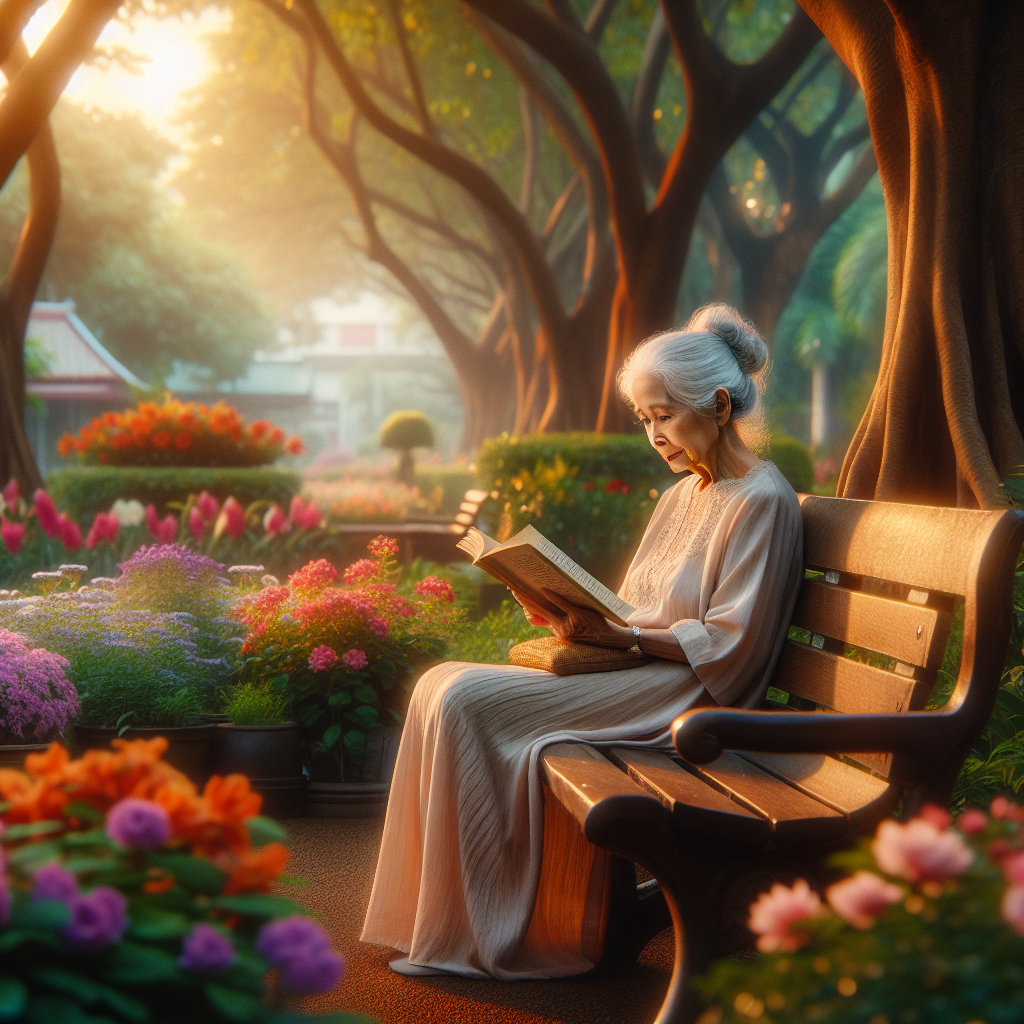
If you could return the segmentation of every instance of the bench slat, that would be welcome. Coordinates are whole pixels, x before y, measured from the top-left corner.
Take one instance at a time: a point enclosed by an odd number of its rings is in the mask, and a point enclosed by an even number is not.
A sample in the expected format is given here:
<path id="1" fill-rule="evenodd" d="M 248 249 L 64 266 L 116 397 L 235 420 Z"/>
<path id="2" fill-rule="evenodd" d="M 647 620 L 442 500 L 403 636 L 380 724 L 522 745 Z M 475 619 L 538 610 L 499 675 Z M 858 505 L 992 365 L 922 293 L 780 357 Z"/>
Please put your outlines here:
<path id="1" fill-rule="evenodd" d="M 804 793 L 849 817 L 857 831 L 873 828 L 878 821 L 894 809 L 901 795 L 901 789 L 834 758 L 815 754 L 783 754 L 741 751 L 739 756 Z"/>
<path id="2" fill-rule="evenodd" d="M 729 796 L 768 820 L 780 844 L 787 845 L 804 842 L 820 842 L 842 837 L 851 831 L 849 821 L 845 815 L 794 789 L 732 752 L 725 752 L 714 761 L 702 766 L 687 766 L 698 776 L 707 780 Z"/>
<path id="3" fill-rule="evenodd" d="M 474 524 L 477 515 L 462 511 L 461 511 L 454 516 L 455 522 L 462 524 L 467 527 Z"/>
<path id="4" fill-rule="evenodd" d="M 605 814 L 614 811 L 615 816 L 630 818 L 641 824 L 658 825 L 664 814 L 663 807 L 614 765 L 589 745 L 580 743 L 558 743 L 545 748 L 540 758 L 543 778 L 555 797 L 571 813 L 586 832 L 588 820 L 597 805 L 605 802 Z"/>
<path id="5" fill-rule="evenodd" d="M 803 583 L 793 618 L 793 625 L 895 658 L 901 662 L 933 670 L 941 666 L 951 616 L 935 608 L 912 604 L 809 579 Z"/>
<path id="6" fill-rule="evenodd" d="M 839 712 L 877 713 L 919 710 L 925 706 L 931 687 L 931 681 L 909 678 L 791 640 L 787 640 L 782 652 L 773 685 L 780 690 Z"/>
<path id="7" fill-rule="evenodd" d="M 479 504 L 488 498 L 488 492 L 477 489 L 468 489 L 464 495 L 464 501 Z"/>
<path id="8" fill-rule="evenodd" d="M 643 788 L 659 798 L 672 814 L 671 825 L 680 830 L 743 843 L 762 845 L 772 838 L 772 830 L 766 819 L 745 808 L 684 769 L 664 753 L 647 749 L 616 747 L 609 752 L 611 759 Z"/>
<path id="9" fill-rule="evenodd" d="M 460 505 L 460 511 L 476 516 L 479 511 L 480 503 L 463 500 Z"/>

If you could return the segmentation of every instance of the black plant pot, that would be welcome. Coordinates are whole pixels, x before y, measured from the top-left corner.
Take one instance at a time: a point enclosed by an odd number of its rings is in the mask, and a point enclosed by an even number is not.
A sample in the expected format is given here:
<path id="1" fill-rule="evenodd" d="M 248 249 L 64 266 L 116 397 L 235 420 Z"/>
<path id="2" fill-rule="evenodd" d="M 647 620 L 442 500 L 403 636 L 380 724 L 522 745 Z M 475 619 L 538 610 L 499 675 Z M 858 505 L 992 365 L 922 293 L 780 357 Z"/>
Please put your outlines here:
<path id="1" fill-rule="evenodd" d="M 28 754 L 40 753 L 48 749 L 50 743 L 18 743 L 16 744 L 0 744 L 0 768 L 11 768 L 23 770 L 24 759 Z"/>
<path id="2" fill-rule="evenodd" d="M 218 725 L 217 769 L 221 774 L 240 773 L 249 777 L 253 788 L 263 796 L 262 813 L 275 818 L 299 817 L 305 813 L 305 780 L 303 774 L 299 727 L 294 721 L 263 726 Z"/>
<path id="3" fill-rule="evenodd" d="M 211 724 L 194 726 L 130 728 L 122 736 L 126 739 L 151 739 L 157 736 L 164 736 L 170 742 L 164 760 L 182 772 L 201 790 L 215 770 L 217 727 Z M 76 742 L 81 750 L 109 748 L 111 741 L 119 735 L 116 727 L 105 727 L 77 725 L 75 729 Z"/>
<path id="4" fill-rule="evenodd" d="M 401 727 L 396 726 L 377 730 L 369 736 L 363 756 L 359 758 L 351 777 L 342 782 L 322 769 L 334 767 L 332 762 L 327 756 L 309 757 L 308 742 L 320 736 L 307 736 L 307 757 L 313 769 L 307 788 L 307 806 L 309 814 L 316 817 L 369 817 L 383 815 L 386 811 L 390 787 L 401 736 Z"/>

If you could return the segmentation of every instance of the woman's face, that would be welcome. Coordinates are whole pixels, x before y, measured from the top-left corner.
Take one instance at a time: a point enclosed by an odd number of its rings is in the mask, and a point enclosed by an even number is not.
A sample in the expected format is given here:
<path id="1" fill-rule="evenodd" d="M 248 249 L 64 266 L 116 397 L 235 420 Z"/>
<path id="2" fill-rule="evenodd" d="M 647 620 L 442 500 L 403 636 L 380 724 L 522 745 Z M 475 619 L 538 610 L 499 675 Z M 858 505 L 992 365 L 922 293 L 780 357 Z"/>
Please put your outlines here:
<path id="1" fill-rule="evenodd" d="M 649 441 L 677 474 L 687 470 L 698 472 L 698 467 L 707 465 L 706 456 L 719 437 L 719 427 L 716 416 L 700 413 L 687 406 L 671 401 L 661 380 L 651 375 L 641 375 L 633 383 L 632 395 L 635 412 L 646 430 Z"/>

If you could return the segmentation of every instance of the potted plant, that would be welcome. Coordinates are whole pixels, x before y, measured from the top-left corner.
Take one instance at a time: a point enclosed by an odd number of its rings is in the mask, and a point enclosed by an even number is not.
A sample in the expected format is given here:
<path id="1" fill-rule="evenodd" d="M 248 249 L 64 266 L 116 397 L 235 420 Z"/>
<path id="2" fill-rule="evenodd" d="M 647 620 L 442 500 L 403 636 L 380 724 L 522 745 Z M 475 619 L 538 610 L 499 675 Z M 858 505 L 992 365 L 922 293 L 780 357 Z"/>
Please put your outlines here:
<path id="1" fill-rule="evenodd" d="M 243 776 L 211 779 L 202 793 L 161 758 L 167 742 L 159 738 L 147 741 L 118 741 L 118 749 L 73 761 L 59 744 L 25 759 L 25 771 L 0 772 L 0 946 L 3 950 L 0 994 L 4 1021 L 147 1021 L 151 1024 L 245 1021 L 257 1024 L 297 1024 L 308 1017 L 299 1010 L 272 1007 L 266 998 L 268 976 L 273 969 L 282 995 L 324 994 L 336 986 L 343 967 L 327 936 L 291 899 L 270 893 L 288 863 L 287 836 L 276 823 L 260 816 L 260 800 Z M 317 1017 L 325 1024 L 356 1021 L 352 1015 L 337 1013 Z"/>
<path id="2" fill-rule="evenodd" d="M 302 732 L 304 762 L 311 778 L 306 796 L 310 813 L 332 816 L 381 814 L 385 806 L 408 690 L 416 671 L 441 657 L 465 614 L 453 605 L 455 594 L 447 581 L 431 576 L 400 592 L 396 567 L 397 541 L 380 535 L 367 546 L 373 558 L 359 560 L 346 569 L 340 582 L 337 570 L 323 559 L 310 563 L 289 578 L 287 585 L 268 586 L 240 597 L 235 612 L 249 629 L 242 651 L 246 658 L 241 671 L 242 680 L 262 682 L 283 695 Z"/>
<path id="3" fill-rule="evenodd" d="M 220 581 L 221 564 L 173 544 L 138 550 L 113 579 L 93 581 L 93 585 L 78 586 L 78 572 L 62 571 L 42 575 L 42 595 L 6 603 L 10 620 L 36 644 L 62 656 L 68 663 L 68 674 L 78 690 L 81 712 L 75 724 L 75 740 L 82 748 L 106 747 L 114 737 L 166 735 L 171 742 L 168 759 L 200 784 L 213 772 L 217 726 L 201 722 L 201 714 L 218 709 L 218 694 L 236 666 L 241 639 L 236 621 L 226 616 L 230 586 Z M 8 625 L 0 607 L 0 627 Z"/>
<path id="4" fill-rule="evenodd" d="M 63 735 L 65 728 L 79 711 L 78 694 L 66 676 L 67 660 L 45 649 L 28 647 L 24 635 L 0 628 L 0 766 L 15 763 L 20 765 L 27 753 L 45 749 L 48 741 L 56 735 Z"/>
<path id="5" fill-rule="evenodd" d="M 434 433 L 430 422 L 423 413 L 416 411 L 398 411 L 391 414 L 380 429 L 379 440 L 381 447 L 397 451 L 400 455 L 396 475 L 397 479 L 411 488 L 415 485 L 415 467 L 413 449 L 419 447 L 434 447 Z"/>
<path id="6" fill-rule="evenodd" d="M 298 723 L 290 720 L 286 701 L 283 694 L 257 682 L 250 681 L 232 689 L 224 709 L 230 722 L 220 724 L 218 731 L 218 770 L 225 774 L 238 772 L 249 777 L 254 789 L 263 797 L 265 813 L 276 818 L 297 817 L 305 812 L 305 781 L 302 768 L 302 753 Z"/>

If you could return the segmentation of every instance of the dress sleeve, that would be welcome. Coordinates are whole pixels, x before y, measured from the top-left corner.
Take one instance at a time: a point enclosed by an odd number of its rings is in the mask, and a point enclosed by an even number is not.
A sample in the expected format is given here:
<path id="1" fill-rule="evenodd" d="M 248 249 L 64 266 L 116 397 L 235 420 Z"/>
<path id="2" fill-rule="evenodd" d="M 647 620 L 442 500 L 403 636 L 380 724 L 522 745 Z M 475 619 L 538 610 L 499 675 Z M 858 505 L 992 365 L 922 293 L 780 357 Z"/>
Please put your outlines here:
<path id="1" fill-rule="evenodd" d="M 711 590 L 704 619 L 683 619 L 670 626 L 697 677 L 721 706 L 739 703 L 781 650 L 781 633 L 790 617 L 802 569 L 802 518 L 795 494 L 784 495 L 776 485 L 747 492 L 726 510 L 710 544 L 725 544 L 721 559 L 709 558 L 705 570 L 718 563 L 717 577 L 705 580 L 701 588 Z"/>

